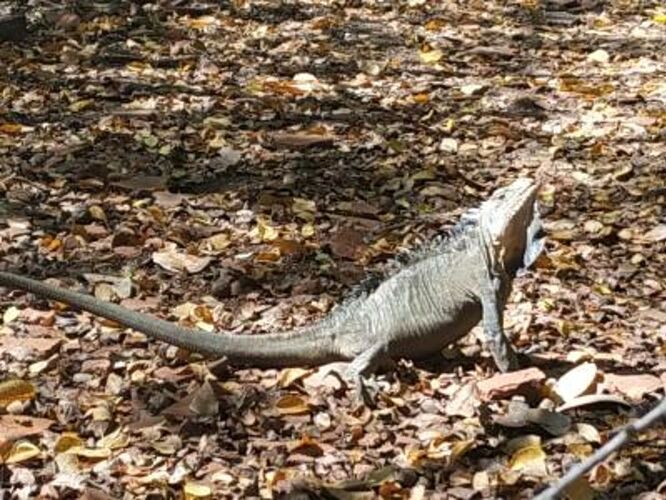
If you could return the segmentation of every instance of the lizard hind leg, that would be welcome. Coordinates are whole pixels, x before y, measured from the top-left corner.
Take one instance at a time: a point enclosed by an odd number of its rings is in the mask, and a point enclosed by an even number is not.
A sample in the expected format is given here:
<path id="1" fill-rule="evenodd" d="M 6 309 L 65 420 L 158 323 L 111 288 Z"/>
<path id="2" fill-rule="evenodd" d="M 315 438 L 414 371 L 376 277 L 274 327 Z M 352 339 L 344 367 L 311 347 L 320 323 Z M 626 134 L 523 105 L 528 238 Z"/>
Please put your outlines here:
<path id="1" fill-rule="evenodd" d="M 378 342 L 355 357 L 346 370 L 345 377 L 354 384 L 356 393 L 356 399 L 358 403 L 364 404 L 369 407 L 376 407 L 375 400 L 376 388 L 368 378 L 372 374 L 381 367 L 394 366 L 393 361 L 388 354 L 388 345 L 383 342 Z"/>

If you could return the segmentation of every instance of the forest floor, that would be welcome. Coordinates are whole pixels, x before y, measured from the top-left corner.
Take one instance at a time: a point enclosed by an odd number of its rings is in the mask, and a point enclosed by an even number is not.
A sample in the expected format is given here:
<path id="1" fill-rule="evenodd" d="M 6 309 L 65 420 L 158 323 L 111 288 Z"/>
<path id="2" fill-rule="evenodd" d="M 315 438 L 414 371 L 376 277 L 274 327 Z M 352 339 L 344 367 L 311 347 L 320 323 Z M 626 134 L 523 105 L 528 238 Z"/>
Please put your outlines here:
<path id="1" fill-rule="evenodd" d="M 378 408 L 357 408 L 349 390 L 322 369 L 232 370 L 213 378 L 205 361 L 87 314 L 13 290 L 3 294 L 0 333 L 0 488 L 15 498 L 187 498 L 273 496 L 344 498 L 528 498 L 600 446 L 618 428 L 645 412 L 663 395 L 666 382 L 666 50 L 666 11 L 658 0 L 370 1 L 161 2 L 30 2 L 29 32 L 22 41 L 0 42 L 0 244 L 3 269 L 26 274 L 187 325 L 251 335 L 299 327 L 325 315 L 369 272 L 380 271 L 391 257 L 432 238 L 499 187 L 522 175 L 537 178 L 548 240 L 546 254 L 532 271 L 517 279 L 504 322 L 516 348 L 543 357 L 541 366 L 499 379 L 476 330 L 436 362 L 422 367 L 403 361 L 396 373 L 381 375 Z M 590 498 L 592 489 L 615 498 L 661 498 L 666 492 L 666 432 L 662 425 L 647 432 L 575 485 L 571 498 Z"/>

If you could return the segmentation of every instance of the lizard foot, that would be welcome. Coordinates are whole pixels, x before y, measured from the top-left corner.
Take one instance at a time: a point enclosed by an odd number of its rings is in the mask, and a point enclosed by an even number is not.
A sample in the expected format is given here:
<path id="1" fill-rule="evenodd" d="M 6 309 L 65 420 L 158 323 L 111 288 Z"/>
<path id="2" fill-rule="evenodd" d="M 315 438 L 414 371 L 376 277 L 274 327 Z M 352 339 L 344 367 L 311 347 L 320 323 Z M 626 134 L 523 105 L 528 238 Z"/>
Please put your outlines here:
<path id="1" fill-rule="evenodd" d="M 360 376 L 354 381 L 355 385 L 355 390 L 354 401 L 357 406 L 365 405 L 367 408 L 373 409 L 377 407 L 377 400 L 380 389 L 374 378 Z"/>

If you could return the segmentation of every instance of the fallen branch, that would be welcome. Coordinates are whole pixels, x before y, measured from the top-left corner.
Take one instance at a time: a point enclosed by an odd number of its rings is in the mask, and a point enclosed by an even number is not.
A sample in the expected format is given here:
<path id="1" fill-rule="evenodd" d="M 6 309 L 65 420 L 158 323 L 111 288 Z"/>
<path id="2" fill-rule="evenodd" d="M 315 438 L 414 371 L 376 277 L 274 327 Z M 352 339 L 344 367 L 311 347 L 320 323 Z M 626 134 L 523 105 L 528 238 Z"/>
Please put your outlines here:
<path id="1" fill-rule="evenodd" d="M 613 453 L 619 449 L 624 445 L 636 434 L 641 432 L 666 416 L 666 397 L 657 406 L 638 420 L 626 426 L 604 445 L 600 448 L 592 455 L 582 462 L 570 468 L 568 472 L 553 485 L 548 488 L 535 497 L 535 500 L 549 500 L 554 499 L 563 494 L 568 486 L 596 466 L 604 461 Z"/>

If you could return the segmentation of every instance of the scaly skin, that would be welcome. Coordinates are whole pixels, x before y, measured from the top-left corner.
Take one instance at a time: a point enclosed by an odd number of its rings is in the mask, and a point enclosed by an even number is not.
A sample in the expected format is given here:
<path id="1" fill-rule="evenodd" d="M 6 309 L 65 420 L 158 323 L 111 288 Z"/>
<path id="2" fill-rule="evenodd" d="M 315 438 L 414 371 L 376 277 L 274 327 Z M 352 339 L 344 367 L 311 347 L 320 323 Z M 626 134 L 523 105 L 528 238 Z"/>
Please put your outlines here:
<path id="1" fill-rule="evenodd" d="M 502 314 L 515 272 L 528 260 L 534 260 L 543 246 L 538 237 L 540 223 L 536 209 L 536 184 L 529 179 L 522 178 L 496 192 L 463 222 L 451 238 L 434 247 L 381 283 L 375 290 L 336 310 L 326 319 L 310 327 L 290 332 L 255 336 L 214 333 L 186 328 L 82 294 L 7 272 L 0 272 L 0 286 L 24 290 L 49 299 L 59 301 L 114 321 L 161 341 L 212 357 L 226 357 L 232 364 L 261 367 L 278 367 L 326 364 L 335 361 L 350 361 L 348 375 L 360 382 L 379 365 L 397 358 L 422 358 L 436 354 L 444 347 L 466 334 L 483 318 L 488 345 L 499 369 L 505 371 L 516 367 L 516 356 L 503 331 Z"/>

